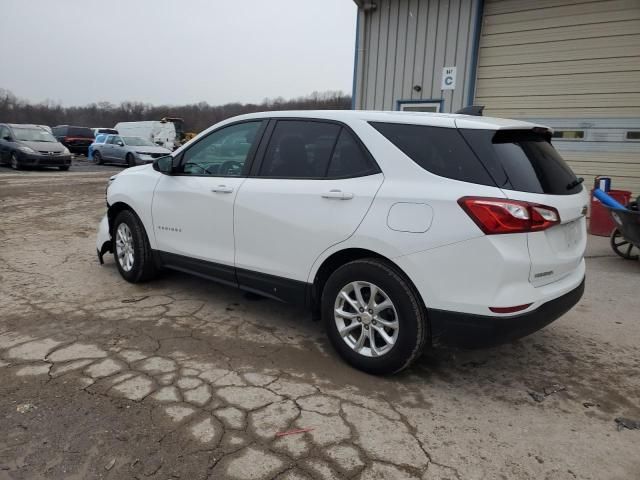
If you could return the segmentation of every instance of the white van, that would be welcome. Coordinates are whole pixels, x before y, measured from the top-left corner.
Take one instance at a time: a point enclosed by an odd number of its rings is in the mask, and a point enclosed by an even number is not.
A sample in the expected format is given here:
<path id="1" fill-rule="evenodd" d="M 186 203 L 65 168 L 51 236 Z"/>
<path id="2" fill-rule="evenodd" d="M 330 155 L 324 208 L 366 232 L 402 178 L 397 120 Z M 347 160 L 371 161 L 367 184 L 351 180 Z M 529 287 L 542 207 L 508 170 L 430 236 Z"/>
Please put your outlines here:
<path id="1" fill-rule="evenodd" d="M 115 125 L 114 129 L 122 136 L 133 137 L 141 137 L 149 140 L 156 145 L 164 147 L 170 150 L 174 150 L 178 145 L 175 127 L 172 122 L 152 121 L 140 121 L 136 122 L 121 122 Z"/>

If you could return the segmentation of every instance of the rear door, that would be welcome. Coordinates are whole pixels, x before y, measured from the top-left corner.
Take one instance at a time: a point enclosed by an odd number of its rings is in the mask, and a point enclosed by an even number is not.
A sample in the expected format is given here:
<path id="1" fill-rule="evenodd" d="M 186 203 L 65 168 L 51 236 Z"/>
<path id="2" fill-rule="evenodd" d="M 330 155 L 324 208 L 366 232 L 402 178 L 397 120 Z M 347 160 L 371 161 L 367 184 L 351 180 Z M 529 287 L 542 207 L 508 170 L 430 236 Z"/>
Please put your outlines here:
<path id="1" fill-rule="evenodd" d="M 113 154 L 112 149 L 115 135 L 109 135 L 105 141 L 104 144 L 100 145 L 98 149 L 104 160 L 112 160 Z"/>
<path id="2" fill-rule="evenodd" d="M 125 162 L 126 150 L 124 146 L 122 136 L 112 136 L 112 142 L 110 146 L 110 154 L 112 159 L 118 162 L 123 163 Z"/>
<path id="3" fill-rule="evenodd" d="M 270 138 L 261 145 L 262 160 L 251 177 L 244 182 L 237 196 L 235 208 L 236 264 L 239 283 L 243 287 L 263 292 L 277 298 L 293 302 L 302 301 L 302 288 L 307 280 L 312 264 L 325 249 L 346 239 L 355 231 L 367 212 L 376 193 L 383 181 L 383 177 L 375 163 L 356 137 L 348 128 L 337 123 L 304 119 L 283 119 L 272 122 L 269 128 Z"/>
<path id="4" fill-rule="evenodd" d="M 559 212 L 560 224 L 542 231 L 527 233 L 527 240 L 531 263 L 530 282 L 537 287 L 559 280 L 573 272 L 582 262 L 586 246 L 586 211 L 588 196 L 586 190 L 550 143 L 550 135 L 542 130 L 471 130 L 461 129 L 462 133 L 485 165 L 507 198 L 535 203 L 555 208 Z"/>

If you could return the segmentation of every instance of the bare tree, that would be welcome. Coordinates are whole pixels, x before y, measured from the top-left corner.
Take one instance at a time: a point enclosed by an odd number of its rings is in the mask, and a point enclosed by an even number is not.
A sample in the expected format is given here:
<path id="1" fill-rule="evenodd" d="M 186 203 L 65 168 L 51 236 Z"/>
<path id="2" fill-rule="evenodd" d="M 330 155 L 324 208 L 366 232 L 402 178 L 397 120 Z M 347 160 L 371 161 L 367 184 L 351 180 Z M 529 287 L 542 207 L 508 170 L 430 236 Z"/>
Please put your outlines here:
<path id="1" fill-rule="evenodd" d="M 286 110 L 333 109 L 349 109 L 351 105 L 351 97 L 339 91 L 314 92 L 307 96 L 287 100 L 281 97 L 271 99 L 265 98 L 262 103 L 257 104 L 229 103 L 224 105 L 214 106 L 204 102 L 178 106 L 166 105 L 156 106 L 139 102 L 127 101 L 117 105 L 103 101 L 82 106 L 64 107 L 50 100 L 34 104 L 16 97 L 13 93 L 0 87 L 0 122 L 41 124 L 52 126 L 64 124 L 93 127 L 110 127 L 122 121 L 158 120 L 164 117 L 177 117 L 185 119 L 185 131 L 199 132 L 220 121 L 236 115 L 261 111 Z"/>

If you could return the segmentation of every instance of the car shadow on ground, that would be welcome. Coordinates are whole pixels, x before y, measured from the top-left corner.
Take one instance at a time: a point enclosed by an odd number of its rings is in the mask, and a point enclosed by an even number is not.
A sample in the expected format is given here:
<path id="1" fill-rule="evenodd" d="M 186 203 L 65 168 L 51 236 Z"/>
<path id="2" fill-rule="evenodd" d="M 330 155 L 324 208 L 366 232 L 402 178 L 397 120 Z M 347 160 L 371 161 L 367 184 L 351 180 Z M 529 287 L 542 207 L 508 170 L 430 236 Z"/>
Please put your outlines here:
<path id="1" fill-rule="evenodd" d="M 582 312 L 577 308 L 542 330 L 522 339 L 491 348 L 471 350 L 442 346 L 429 347 L 413 366 L 397 374 L 384 377 L 375 377 L 353 369 L 341 360 L 326 338 L 322 322 L 313 322 L 309 312 L 277 301 L 245 293 L 236 289 L 177 272 L 166 271 L 151 286 L 162 291 L 174 291 L 179 296 L 202 302 L 229 303 L 227 309 L 246 322 L 233 343 L 249 357 L 262 347 L 274 367 L 288 369 L 293 365 L 313 377 L 329 378 L 335 383 L 346 383 L 362 390 L 382 393 L 390 401 L 401 392 L 426 390 L 446 392 L 451 398 L 482 395 L 495 400 L 518 404 L 550 402 L 557 399 L 585 405 L 585 411 L 597 405 L 598 415 L 612 415 L 622 409 L 640 415 L 637 399 L 624 390 L 633 389 L 633 365 L 616 361 L 612 351 L 621 348 L 602 342 L 596 342 L 583 332 L 575 329 L 574 325 Z M 112 259 L 103 266 L 118 275 Z M 216 335 L 214 324 L 211 328 L 200 335 Z M 266 346 L 255 345 L 267 337 L 271 344 Z"/>

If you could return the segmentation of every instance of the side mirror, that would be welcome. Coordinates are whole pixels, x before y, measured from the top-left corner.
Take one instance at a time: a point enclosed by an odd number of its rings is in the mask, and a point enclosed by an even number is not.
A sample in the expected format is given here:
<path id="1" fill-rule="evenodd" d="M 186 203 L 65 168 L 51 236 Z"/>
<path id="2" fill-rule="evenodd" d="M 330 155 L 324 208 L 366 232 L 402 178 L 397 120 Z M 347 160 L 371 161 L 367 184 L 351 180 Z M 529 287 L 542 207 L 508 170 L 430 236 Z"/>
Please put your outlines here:
<path id="1" fill-rule="evenodd" d="M 125 146 L 123 145 L 125 144 L 121 141 L 118 141 L 116 144 L 121 147 Z"/>
<path id="2" fill-rule="evenodd" d="M 153 168 L 157 171 L 164 174 L 169 175 L 173 172 L 173 157 L 169 155 L 157 158 L 153 163 Z"/>
<path id="3" fill-rule="evenodd" d="M 3 140 L 10 142 L 12 142 L 13 141 L 11 136 L 8 135 L 3 137 Z"/>

